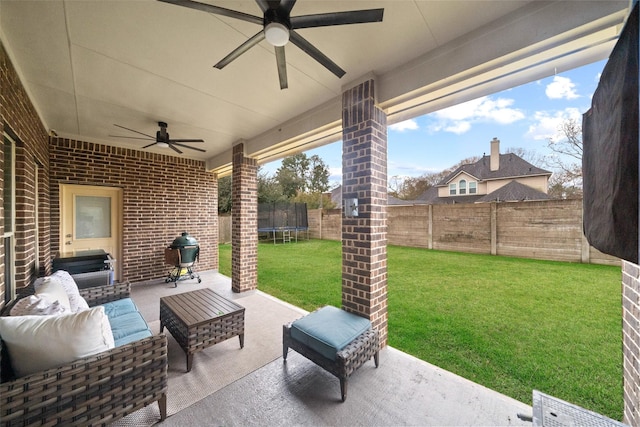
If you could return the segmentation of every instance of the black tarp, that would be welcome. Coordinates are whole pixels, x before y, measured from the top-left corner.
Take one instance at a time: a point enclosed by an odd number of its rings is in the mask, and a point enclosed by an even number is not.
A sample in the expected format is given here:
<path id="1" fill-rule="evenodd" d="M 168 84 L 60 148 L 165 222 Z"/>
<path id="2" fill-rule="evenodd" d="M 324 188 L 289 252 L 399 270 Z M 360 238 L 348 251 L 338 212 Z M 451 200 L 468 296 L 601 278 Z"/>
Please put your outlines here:
<path id="1" fill-rule="evenodd" d="M 602 73 L 599 84 L 592 98 L 591 109 L 583 115 L 583 183 L 584 233 L 590 245 L 603 252 L 638 264 L 638 143 L 638 5 L 637 2 Z"/>

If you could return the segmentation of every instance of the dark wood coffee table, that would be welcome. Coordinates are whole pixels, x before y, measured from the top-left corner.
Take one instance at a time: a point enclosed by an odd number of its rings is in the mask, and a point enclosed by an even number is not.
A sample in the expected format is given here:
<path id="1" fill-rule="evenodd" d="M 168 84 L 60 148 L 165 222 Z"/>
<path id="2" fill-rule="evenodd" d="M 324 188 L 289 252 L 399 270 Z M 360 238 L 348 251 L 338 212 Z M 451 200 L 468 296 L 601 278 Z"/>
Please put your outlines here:
<path id="1" fill-rule="evenodd" d="M 240 342 L 240 348 L 244 347 L 244 318 L 245 308 L 221 296 L 209 288 L 197 290 L 160 298 L 160 320 L 161 324 L 160 333 L 166 327 L 187 355 L 187 373 L 191 370 L 194 353 L 201 351 L 210 346 L 238 335 Z"/>

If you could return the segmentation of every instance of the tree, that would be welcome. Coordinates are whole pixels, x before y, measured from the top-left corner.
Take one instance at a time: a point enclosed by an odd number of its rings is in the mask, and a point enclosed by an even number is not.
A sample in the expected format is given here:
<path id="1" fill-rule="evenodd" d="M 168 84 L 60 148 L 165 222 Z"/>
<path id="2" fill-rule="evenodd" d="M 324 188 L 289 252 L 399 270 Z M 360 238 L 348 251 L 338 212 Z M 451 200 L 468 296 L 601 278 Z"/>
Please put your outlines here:
<path id="1" fill-rule="evenodd" d="M 306 187 L 305 182 L 305 174 L 309 166 L 309 162 L 305 153 L 302 153 L 284 158 L 282 164 L 276 172 L 276 179 L 283 191 L 283 194 L 288 198 L 293 198 L 299 192 L 304 191 Z"/>
<path id="2" fill-rule="evenodd" d="M 232 185 L 231 176 L 226 176 L 218 179 L 218 213 L 231 213 L 232 195 Z"/>
<path id="3" fill-rule="evenodd" d="M 319 193 L 326 192 L 329 187 L 328 179 L 329 175 L 328 167 L 318 155 L 314 155 L 308 158 L 305 152 L 284 158 L 281 166 L 276 172 L 276 179 L 282 188 L 283 194 L 288 198 L 293 198 L 299 193 Z"/>
<path id="4" fill-rule="evenodd" d="M 308 191 L 312 193 L 323 193 L 329 190 L 329 178 L 330 174 L 327 166 L 321 158 L 317 154 L 310 157 L 310 171 Z"/>
<path id="5" fill-rule="evenodd" d="M 308 209 L 318 209 L 321 207 L 324 209 L 332 209 L 336 207 L 331 198 L 330 194 L 316 192 L 318 193 L 300 193 L 292 199 L 293 202 L 298 203 L 306 203 Z"/>
<path id="6" fill-rule="evenodd" d="M 284 194 L 281 186 L 274 177 L 269 176 L 266 172 L 259 170 L 258 173 L 258 203 L 269 203 L 282 202 L 287 200 Z"/>
<path id="7" fill-rule="evenodd" d="M 257 173 L 258 199 L 258 203 L 271 203 L 275 202 L 286 201 L 287 197 L 284 196 L 280 185 L 275 178 L 270 176 L 259 168 Z M 231 213 L 232 195 L 232 176 L 226 176 L 218 180 L 218 214 Z"/>
<path id="8" fill-rule="evenodd" d="M 582 132 L 580 124 L 574 119 L 569 119 L 562 122 L 559 129 L 562 134 L 561 139 L 551 138 L 548 139 L 547 146 L 554 154 L 546 157 L 545 161 L 549 168 L 554 169 L 554 174 L 550 182 L 550 193 L 554 197 L 566 198 L 573 197 L 580 197 L 582 194 L 582 157 L 583 153 Z"/>

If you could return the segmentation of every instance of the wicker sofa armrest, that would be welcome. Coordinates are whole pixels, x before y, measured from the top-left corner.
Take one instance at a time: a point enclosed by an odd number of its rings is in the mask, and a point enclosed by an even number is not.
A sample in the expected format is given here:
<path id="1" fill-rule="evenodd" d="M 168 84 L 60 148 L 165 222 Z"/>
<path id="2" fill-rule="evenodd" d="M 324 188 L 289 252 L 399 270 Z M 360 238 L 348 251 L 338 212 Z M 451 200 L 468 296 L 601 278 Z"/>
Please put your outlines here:
<path id="1" fill-rule="evenodd" d="M 3 426 L 26 425 L 106 425 L 156 401 L 159 403 L 161 421 L 166 418 L 167 370 L 167 339 L 164 333 L 147 338 L 94 355 L 80 359 L 57 368 L 50 369 L 5 383 L 0 384 L 0 418 Z"/>
<path id="2" fill-rule="evenodd" d="M 126 283 L 116 283 L 112 285 L 106 285 L 81 289 L 79 289 L 80 294 L 87 302 L 90 307 L 125 298 L 130 297 L 130 293 L 131 285 L 127 281 Z"/>

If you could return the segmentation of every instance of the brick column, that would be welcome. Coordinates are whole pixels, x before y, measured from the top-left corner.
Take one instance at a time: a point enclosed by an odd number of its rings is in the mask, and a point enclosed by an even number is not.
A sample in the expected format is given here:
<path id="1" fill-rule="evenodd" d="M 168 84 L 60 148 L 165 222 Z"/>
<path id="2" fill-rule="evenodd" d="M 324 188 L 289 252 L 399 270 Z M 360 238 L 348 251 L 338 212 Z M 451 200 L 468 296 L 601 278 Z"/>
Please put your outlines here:
<path id="1" fill-rule="evenodd" d="M 345 310 L 368 318 L 380 332 L 381 348 L 387 344 L 387 216 L 386 212 L 387 200 L 387 138 L 386 115 L 375 103 L 374 80 L 368 80 L 342 93 L 343 152 L 343 199 L 358 198 L 358 217 L 345 216 L 344 208 L 342 216 L 342 306 Z"/>
<path id="2" fill-rule="evenodd" d="M 257 161 L 244 156 L 244 143 L 239 143 L 233 147 L 232 194 L 232 291 L 241 292 L 257 288 L 257 245 L 258 241 L 257 230 Z"/>
<path id="3" fill-rule="evenodd" d="M 622 294 L 623 322 L 622 326 L 623 340 L 623 374 L 624 396 L 624 414 L 623 421 L 632 426 L 640 425 L 640 266 L 626 261 L 622 261 Z"/>

